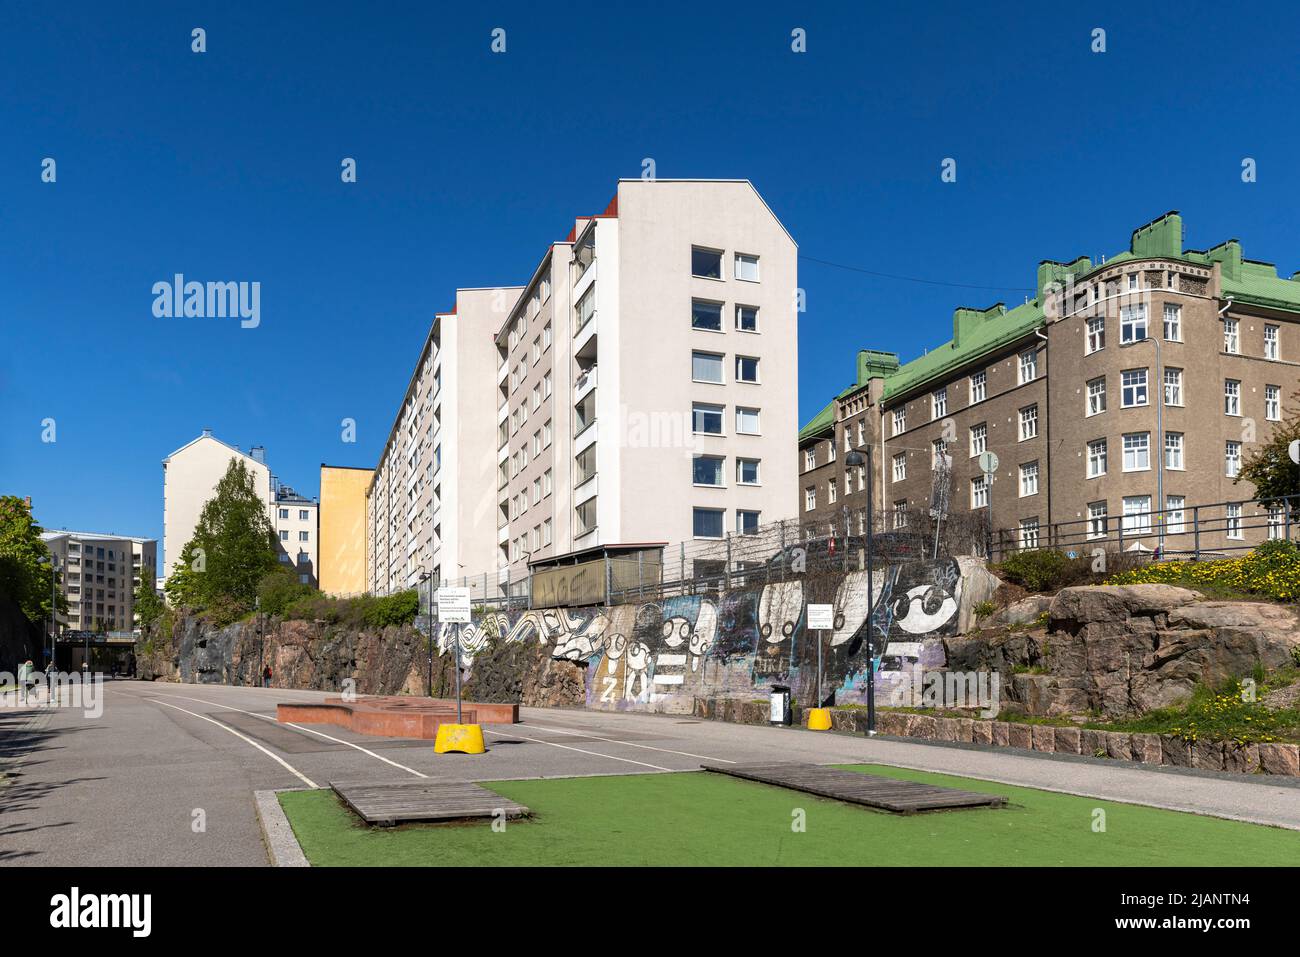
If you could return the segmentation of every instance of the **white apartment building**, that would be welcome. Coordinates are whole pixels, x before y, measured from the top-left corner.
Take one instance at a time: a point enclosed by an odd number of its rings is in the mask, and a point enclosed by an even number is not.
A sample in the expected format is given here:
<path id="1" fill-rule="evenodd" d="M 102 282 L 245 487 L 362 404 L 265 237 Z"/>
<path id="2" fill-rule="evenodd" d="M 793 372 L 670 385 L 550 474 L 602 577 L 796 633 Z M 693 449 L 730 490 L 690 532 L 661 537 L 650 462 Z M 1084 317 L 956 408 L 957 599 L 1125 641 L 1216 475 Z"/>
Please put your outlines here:
<path id="1" fill-rule="evenodd" d="M 61 530 L 43 532 L 41 536 L 61 572 L 61 590 L 68 603 L 68 612 L 57 616 L 58 630 L 127 632 L 139 629 L 134 606 L 134 594 L 144 570 L 150 577 L 156 574 L 157 540 L 104 534 Z"/>
<path id="2" fill-rule="evenodd" d="M 491 398 L 495 380 L 494 333 L 519 296 L 519 287 L 458 290 L 452 311 L 435 316 L 366 495 L 366 557 L 368 590 L 382 595 L 416 586 L 424 575 L 447 581 L 494 568 L 493 513 L 495 505 L 493 434 L 497 407 Z"/>
<path id="3" fill-rule="evenodd" d="M 215 494 L 216 487 L 233 460 L 240 459 L 253 476 L 254 486 L 265 503 L 268 518 L 276 534 L 279 561 L 293 567 L 300 582 L 315 586 L 317 578 L 318 503 L 281 484 L 266 465 L 264 448 L 256 445 L 247 453 L 214 437 L 210 429 L 205 429 L 200 436 L 173 452 L 163 460 L 164 478 L 164 555 L 163 582 L 169 577 L 185 546 L 192 538 L 204 506 Z"/>
<path id="4" fill-rule="evenodd" d="M 567 241 L 551 245 L 497 335 L 497 568 L 521 578 L 529 561 L 603 545 L 713 539 L 793 516 L 797 481 L 797 246 L 748 180 L 619 180 L 616 195 L 603 214 L 578 218 Z"/>

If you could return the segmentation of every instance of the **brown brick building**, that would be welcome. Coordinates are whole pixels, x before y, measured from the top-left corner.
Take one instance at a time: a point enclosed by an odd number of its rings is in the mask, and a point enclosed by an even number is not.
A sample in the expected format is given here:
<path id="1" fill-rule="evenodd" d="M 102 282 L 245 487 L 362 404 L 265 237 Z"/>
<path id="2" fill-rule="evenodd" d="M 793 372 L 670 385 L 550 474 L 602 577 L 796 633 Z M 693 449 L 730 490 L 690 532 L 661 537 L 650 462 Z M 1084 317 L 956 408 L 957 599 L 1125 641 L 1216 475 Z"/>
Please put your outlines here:
<path id="1" fill-rule="evenodd" d="M 1135 231 L 1128 251 L 1094 266 L 1088 259 L 1039 264 L 1036 297 L 1015 308 L 956 309 L 951 340 L 904 365 L 889 353 L 861 352 L 856 382 L 833 399 L 800 433 L 800 514 L 808 524 L 839 521 L 844 512 L 865 505 L 862 478 L 843 466 L 846 450 L 872 447 L 879 529 L 905 528 L 944 494 L 953 517 L 989 508 L 995 547 L 1048 545 L 1082 549 L 1099 542 L 1172 552 L 1234 548 L 1283 534 L 1284 510 L 1253 502 L 1253 486 L 1233 479 L 1254 446 L 1268 440 L 1289 395 L 1300 385 L 1300 280 L 1279 278 L 1273 265 L 1244 259 L 1236 239 L 1203 251 L 1182 249 L 1182 218 L 1174 211 Z M 985 450 L 999 460 L 990 484 L 977 462 Z"/>

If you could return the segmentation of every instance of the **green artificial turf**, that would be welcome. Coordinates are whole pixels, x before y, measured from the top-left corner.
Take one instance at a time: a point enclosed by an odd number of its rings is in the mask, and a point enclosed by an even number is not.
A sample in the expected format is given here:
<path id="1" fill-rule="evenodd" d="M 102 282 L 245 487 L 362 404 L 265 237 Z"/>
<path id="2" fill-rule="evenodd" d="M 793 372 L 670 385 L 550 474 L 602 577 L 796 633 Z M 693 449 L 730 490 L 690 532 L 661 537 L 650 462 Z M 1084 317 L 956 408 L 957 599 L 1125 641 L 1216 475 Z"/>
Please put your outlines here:
<path id="1" fill-rule="evenodd" d="M 328 790 L 281 793 L 280 800 L 309 861 L 315 866 L 602 865 L 870 865 L 991 866 L 1022 865 L 1294 865 L 1300 858 L 1300 832 L 891 767 L 852 765 L 853 770 L 1005 795 L 1010 807 L 898 815 L 827 800 L 804 793 L 704 772 L 493 782 L 483 785 L 531 808 L 532 820 L 508 822 L 503 832 L 494 832 L 488 822 L 368 828 Z M 1094 809 L 1105 811 L 1105 832 L 1094 831 Z M 806 812 L 805 831 L 794 831 L 795 809 Z"/>

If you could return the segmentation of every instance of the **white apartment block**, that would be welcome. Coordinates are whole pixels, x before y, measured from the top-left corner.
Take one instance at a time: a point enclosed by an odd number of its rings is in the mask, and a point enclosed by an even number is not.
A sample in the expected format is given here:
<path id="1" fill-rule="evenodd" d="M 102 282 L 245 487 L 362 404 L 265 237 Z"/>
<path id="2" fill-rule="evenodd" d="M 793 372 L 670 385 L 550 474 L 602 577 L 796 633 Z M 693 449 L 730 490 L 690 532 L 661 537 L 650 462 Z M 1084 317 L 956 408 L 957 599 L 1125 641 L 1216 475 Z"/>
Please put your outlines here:
<path id="1" fill-rule="evenodd" d="M 263 447 L 254 447 L 247 453 L 214 437 L 211 430 L 205 429 L 201 435 L 164 458 L 164 555 L 163 582 L 169 577 L 185 546 L 192 538 L 204 505 L 214 496 L 217 485 L 233 460 L 240 459 L 252 475 L 255 488 L 265 504 L 268 518 L 276 535 L 279 562 L 292 567 L 300 582 L 315 586 L 317 579 L 318 504 L 280 484 L 267 465 Z"/>
<path id="2" fill-rule="evenodd" d="M 492 399 L 496 368 L 493 335 L 521 292 L 518 287 L 458 290 L 452 311 L 435 316 L 366 495 L 366 554 L 368 587 L 372 593 L 385 594 L 416 586 L 423 576 L 449 580 L 495 568 L 492 512 L 495 508 L 494 461 L 495 404 Z"/>
<path id="3" fill-rule="evenodd" d="M 549 248 L 497 336 L 497 568 L 521 578 L 530 561 L 603 545 L 713 539 L 793 516 L 797 479 L 797 245 L 748 181 L 660 180 L 620 180 L 616 196 L 603 214 L 578 218 L 568 239 Z"/>
<path id="4" fill-rule="evenodd" d="M 134 594 L 144 570 L 150 577 L 156 574 L 156 540 L 95 533 L 68 531 L 45 531 L 41 537 L 54 558 L 61 573 L 62 592 L 68 603 L 68 613 L 56 616 L 59 630 L 125 632 L 139 630 L 134 605 Z"/>

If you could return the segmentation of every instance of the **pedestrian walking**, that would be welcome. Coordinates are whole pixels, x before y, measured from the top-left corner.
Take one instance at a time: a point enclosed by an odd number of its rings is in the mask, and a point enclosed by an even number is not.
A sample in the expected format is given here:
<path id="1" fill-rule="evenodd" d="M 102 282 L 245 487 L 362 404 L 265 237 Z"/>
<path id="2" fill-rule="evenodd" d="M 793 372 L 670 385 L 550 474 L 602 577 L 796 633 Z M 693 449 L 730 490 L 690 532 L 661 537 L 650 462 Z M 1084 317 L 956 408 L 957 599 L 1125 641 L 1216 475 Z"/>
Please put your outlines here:
<path id="1" fill-rule="evenodd" d="M 23 704 L 27 703 L 31 688 L 35 685 L 34 674 L 34 668 L 32 660 L 28 659 L 19 667 L 18 676 L 18 683 L 22 689 L 23 699 Z"/>
<path id="2" fill-rule="evenodd" d="M 271 680 L 273 676 L 272 669 L 268 663 L 263 669 L 262 678 L 263 688 L 269 688 L 271 684 Z"/>

